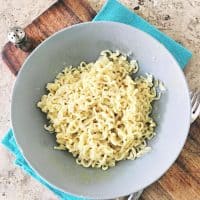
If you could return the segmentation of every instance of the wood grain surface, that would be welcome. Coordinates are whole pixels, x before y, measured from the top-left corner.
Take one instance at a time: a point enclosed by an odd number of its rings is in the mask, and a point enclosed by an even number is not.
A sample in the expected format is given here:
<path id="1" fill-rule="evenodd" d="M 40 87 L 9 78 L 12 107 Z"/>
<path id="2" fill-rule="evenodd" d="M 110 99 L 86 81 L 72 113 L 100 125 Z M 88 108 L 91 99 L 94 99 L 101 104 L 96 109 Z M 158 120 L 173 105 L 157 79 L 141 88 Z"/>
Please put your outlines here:
<path id="1" fill-rule="evenodd" d="M 171 168 L 167 172 L 164 176 L 163 176 L 156 182 L 147 188 L 145 190 L 140 199 L 143 200 L 200 200 L 200 118 L 194 123 L 192 125 L 185 146 L 178 158 Z M 24 29 L 33 42 L 34 46 L 35 47 L 44 40 L 55 32 L 71 25 L 92 20 L 92 19 L 96 14 L 89 4 L 84 0 L 59 0 Z M 1 54 L 3 60 L 12 72 L 16 75 L 24 61 L 29 54 L 24 52 L 16 48 L 12 43 L 7 43 L 4 47 Z"/>

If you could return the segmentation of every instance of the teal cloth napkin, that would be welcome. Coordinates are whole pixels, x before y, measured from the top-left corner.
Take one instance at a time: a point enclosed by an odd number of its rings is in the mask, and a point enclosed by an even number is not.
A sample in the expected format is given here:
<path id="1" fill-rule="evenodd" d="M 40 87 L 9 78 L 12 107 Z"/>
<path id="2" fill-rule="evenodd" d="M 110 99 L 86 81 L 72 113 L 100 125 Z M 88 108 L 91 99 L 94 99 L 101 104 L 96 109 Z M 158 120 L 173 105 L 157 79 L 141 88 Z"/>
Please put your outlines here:
<path id="1" fill-rule="evenodd" d="M 182 68 L 182 70 L 192 56 L 191 52 L 161 32 L 142 18 L 131 11 L 127 8 L 122 5 L 116 0 L 108 0 L 100 11 L 92 21 L 114 21 L 124 23 L 133 26 L 146 32 L 155 38 L 163 44 L 173 55 Z M 20 150 L 17 145 L 12 130 L 10 129 L 3 138 L 2 143 L 10 152 L 12 152 L 16 159 L 15 164 L 21 167 L 25 172 L 33 177 L 37 180 L 56 194 L 60 199 L 65 200 L 78 200 L 83 198 L 75 197 L 61 191 L 53 186 L 44 179 L 30 166 L 29 166 Z"/>

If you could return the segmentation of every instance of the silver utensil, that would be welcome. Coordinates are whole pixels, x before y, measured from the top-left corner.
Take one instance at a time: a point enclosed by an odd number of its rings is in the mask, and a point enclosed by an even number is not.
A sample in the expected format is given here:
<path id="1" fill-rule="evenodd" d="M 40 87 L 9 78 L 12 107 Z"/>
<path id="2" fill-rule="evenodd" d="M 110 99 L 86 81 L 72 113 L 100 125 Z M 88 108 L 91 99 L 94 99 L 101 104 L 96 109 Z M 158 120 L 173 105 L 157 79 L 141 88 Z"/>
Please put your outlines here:
<path id="1" fill-rule="evenodd" d="M 197 119 L 200 114 L 200 92 L 196 91 L 192 91 L 190 92 L 191 102 L 191 124 Z M 140 197 L 143 191 L 144 190 L 141 190 L 137 192 L 129 195 L 127 198 L 127 200 L 139 200 Z M 120 199 L 120 200 L 125 198 L 117 198 Z"/>
<path id="2" fill-rule="evenodd" d="M 197 119 L 200 114 L 200 92 L 196 91 L 194 92 L 190 92 L 191 98 L 191 123 L 192 123 Z"/>

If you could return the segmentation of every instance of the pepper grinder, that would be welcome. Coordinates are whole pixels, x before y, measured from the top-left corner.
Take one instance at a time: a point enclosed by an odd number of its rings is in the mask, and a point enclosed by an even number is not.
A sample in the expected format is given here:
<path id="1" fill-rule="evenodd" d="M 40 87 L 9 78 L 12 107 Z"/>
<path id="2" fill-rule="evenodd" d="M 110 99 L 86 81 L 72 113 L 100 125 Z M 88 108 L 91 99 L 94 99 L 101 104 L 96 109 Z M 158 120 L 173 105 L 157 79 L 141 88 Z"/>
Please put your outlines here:
<path id="1" fill-rule="evenodd" d="M 10 29 L 8 33 L 8 40 L 13 43 L 16 47 L 21 49 L 22 50 L 26 52 L 30 51 L 32 48 L 32 43 L 31 41 L 27 36 L 25 32 L 22 28 L 18 27 L 14 27 Z"/>

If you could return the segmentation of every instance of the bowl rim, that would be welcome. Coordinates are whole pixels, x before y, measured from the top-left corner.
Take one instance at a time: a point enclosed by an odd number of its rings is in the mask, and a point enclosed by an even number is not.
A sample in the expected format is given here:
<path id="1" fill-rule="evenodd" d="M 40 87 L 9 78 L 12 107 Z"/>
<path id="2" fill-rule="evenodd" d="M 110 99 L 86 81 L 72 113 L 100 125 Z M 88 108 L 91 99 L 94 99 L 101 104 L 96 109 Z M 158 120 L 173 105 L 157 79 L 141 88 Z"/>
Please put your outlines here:
<path id="1" fill-rule="evenodd" d="M 187 137 L 189 133 L 190 123 L 190 118 L 191 108 L 189 90 L 188 84 L 186 80 L 186 78 L 180 66 L 174 57 L 166 47 L 159 41 L 144 31 L 130 25 L 119 22 L 107 21 L 92 21 L 88 22 L 85 22 L 73 25 L 60 30 L 56 32 L 47 38 L 38 45 L 30 54 L 26 59 L 22 65 L 19 71 L 14 85 L 11 100 L 12 98 L 11 105 L 11 126 L 13 130 L 15 140 L 18 146 L 18 147 L 29 166 L 41 177 L 48 183 L 52 186 L 58 190 L 67 194 L 75 196 L 75 197 L 93 199 L 100 199 L 97 197 L 98 193 L 95 197 L 88 194 L 83 196 L 75 194 L 64 190 L 66 189 L 58 187 L 53 183 L 47 179 L 49 178 L 44 176 L 40 173 L 40 169 L 34 167 L 32 164 L 31 160 L 27 158 L 26 152 L 24 152 L 20 144 L 19 140 L 15 134 L 14 119 L 13 111 L 16 93 L 16 89 L 18 84 L 20 80 L 20 77 L 23 71 L 28 67 L 27 62 L 28 64 L 29 60 L 39 48 L 41 48 L 47 42 L 57 35 L 68 30 L 73 29 L 77 27 L 84 26 L 90 24 L 106 24 L 113 25 L 124 26 L 130 29 L 131 28 L 143 33 L 146 37 L 148 37 L 152 40 L 153 40 L 164 48 L 165 48 L 167 54 L 172 57 L 172 60 L 176 66 L 183 81 L 187 89 L 186 94 L 187 92 L 187 100 L 189 100 L 188 109 L 189 111 L 187 119 L 187 129 L 185 130 L 185 134 L 183 134 L 182 140 L 181 147 L 176 155 L 174 155 L 172 161 L 168 164 L 160 175 L 155 178 L 152 179 L 142 186 L 141 185 L 136 188 L 136 191 L 132 191 L 130 187 L 130 189 L 129 193 L 125 193 L 121 192 L 120 195 L 116 196 L 115 194 L 110 196 L 106 195 L 102 195 L 103 199 L 110 199 L 117 198 L 121 196 L 125 196 L 132 193 L 136 192 L 145 188 L 152 184 L 162 177 L 169 169 L 176 160 L 180 154 L 186 141 Z"/>

